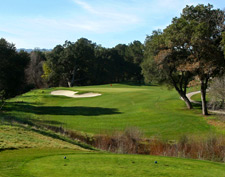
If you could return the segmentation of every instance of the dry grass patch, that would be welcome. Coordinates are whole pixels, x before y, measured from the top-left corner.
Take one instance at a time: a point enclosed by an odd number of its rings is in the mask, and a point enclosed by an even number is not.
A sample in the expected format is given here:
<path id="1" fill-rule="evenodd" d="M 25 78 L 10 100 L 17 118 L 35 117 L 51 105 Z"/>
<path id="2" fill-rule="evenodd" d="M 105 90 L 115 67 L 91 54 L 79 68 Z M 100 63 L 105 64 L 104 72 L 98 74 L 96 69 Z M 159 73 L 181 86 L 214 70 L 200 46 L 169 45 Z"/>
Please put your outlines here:
<path id="1" fill-rule="evenodd" d="M 56 139 L 46 136 L 40 134 L 36 132 L 30 130 L 23 127 L 12 126 L 6 125 L 0 125 L 0 149 L 10 149 L 29 148 L 62 148 L 82 150 L 81 149 L 80 147 L 61 140 Z"/>

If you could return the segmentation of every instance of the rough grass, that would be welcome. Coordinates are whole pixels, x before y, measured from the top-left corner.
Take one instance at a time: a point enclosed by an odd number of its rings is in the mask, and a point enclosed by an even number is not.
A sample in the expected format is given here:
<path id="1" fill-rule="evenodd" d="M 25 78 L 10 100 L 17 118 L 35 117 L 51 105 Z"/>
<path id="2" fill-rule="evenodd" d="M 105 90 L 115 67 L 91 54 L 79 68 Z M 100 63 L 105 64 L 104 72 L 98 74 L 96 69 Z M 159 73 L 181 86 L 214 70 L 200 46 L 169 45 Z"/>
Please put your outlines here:
<path id="1" fill-rule="evenodd" d="M 136 155 L 129 155 L 86 153 L 69 150 L 45 149 L 40 150 L 36 149 L 27 150 L 5 151 L 0 153 L 0 176 L 4 177 L 17 176 L 29 177 L 31 176 L 35 177 L 38 176 L 47 177 L 82 176 L 88 177 L 91 176 L 120 176 L 124 177 L 139 176 L 160 176 L 183 177 L 192 176 L 213 177 L 224 176 L 225 166 L 224 164 L 196 160 L 172 158 L 167 157 Z M 65 155 L 68 159 L 63 159 Z M 154 164 L 156 160 L 158 163 Z"/>
<path id="2" fill-rule="evenodd" d="M 45 136 L 39 133 L 30 130 L 23 127 L 15 126 L 4 125 L 0 125 L 0 150 L 9 149 L 31 148 L 63 148 L 80 150 L 83 148 L 80 148 L 80 147 L 64 141 L 47 136 Z"/>
<path id="3" fill-rule="evenodd" d="M 28 120 L 45 124 L 49 124 L 83 132 L 95 134 L 109 133 L 120 130 L 123 130 L 127 127 L 137 127 L 143 131 L 145 135 L 149 137 L 154 136 L 170 139 L 177 139 L 182 134 L 191 135 L 195 134 L 202 135 L 207 135 L 208 133 L 215 132 L 214 128 L 208 124 L 201 114 L 200 109 L 191 110 L 187 110 L 184 103 L 180 99 L 176 91 L 167 89 L 163 87 L 153 86 L 134 86 L 117 84 L 113 84 L 113 86 L 108 85 L 83 87 L 63 88 L 54 88 L 42 90 L 34 90 L 23 95 L 17 97 L 8 101 L 5 109 L 4 116 L 8 115 L 12 115 L 22 120 Z M 103 94 L 101 96 L 90 98 L 70 98 L 62 96 L 54 96 L 50 95 L 50 92 L 57 89 L 61 90 L 64 89 L 83 92 L 88 91 L 96 92 Z"/>

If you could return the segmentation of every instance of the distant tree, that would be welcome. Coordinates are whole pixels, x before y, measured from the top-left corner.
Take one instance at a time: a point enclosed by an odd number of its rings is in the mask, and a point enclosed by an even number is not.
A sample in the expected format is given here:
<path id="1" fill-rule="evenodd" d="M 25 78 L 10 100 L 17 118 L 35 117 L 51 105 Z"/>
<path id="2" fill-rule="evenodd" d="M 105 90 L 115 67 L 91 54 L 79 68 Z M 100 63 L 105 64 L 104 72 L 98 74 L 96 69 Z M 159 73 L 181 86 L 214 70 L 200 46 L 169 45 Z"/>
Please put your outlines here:
<path id="1" fill-rule="evenodd" d="M 224 57 L 225 55 L 225 31 L 223 32 L 222 33 L 222 39 L 221 43 L 222 49 L 224 53 Z"/>
<path id="2" fill-rule="evenodd" d="M 49 86 L 65 86 L 67 85 L 65 80 L 62 77 L 63 71 L 63 67 L 61 63 L 60 62 L 61 53 L 63 52 L 64 48 L 63 46 L 59 45 L 57 45 L 52 51 L 46 54 L 46 62 L 43 63 L 43 69 L 44 73 L 43 73 L 42 77 Z"/>
<path id="3" fill-rule="evenodd" d="M 45 69 L 46 69 L 44 74 L 43 77 L 47 78 L 48 82 L 53 86 L 66 86 L 68 85 L 70 87 L 74 85 L 74 84 L 79 85 L 86 85 L 92 82 L 93 78 L 92 72 L 91 70 L 94 63 L 95 58 L 94 53 L 95 44 L 88 40 L 84 38 L 82 38 L 73 43 L 67 40 L 63 46 L 59 45 L 54 48 L 47 56 L 47 60 L 45 64 Z M 51 71 L 51 73 L 46 74 L 46 71 Z"/>
<path id="4" fill-rule="evenodd" d="M 38 50 L 35 50 L 30 53 L 30 61 L 27 69 L 26 70 L 26 75 L 28 83 L 34 85 L 35 88 L 40 88 L 45 87 L 45 83 L 42 77 L 41 77 L 43 74 L 43 64 L 46 59 L 44 53 Z"/>
<path id="5" fill-rule="evenodd" d="M 144 55 L 144 48 L 143 44 L 139 41 L 136 40 L 134 41 L 128 45 L 128 50 L 131 57 L 133 63 L 140 65 L 142 63 Z"/>
<path id="6" fill-rule="evenodd" d="M 128 45 L 128 53 L 129 57 L 131 60 L 132 65 L 131 68 L 131 73 L 134 73 L 130 76 L 132 77 L 134 81 L 142 82 L 143 80 L 143 76 L 141 72 L 142 68 L 141 70 L 141 63 L 143 62 L 144 54 L 144 46 L 141 42 L 136 40 L 137 41 L 134 41 Z"/>
<path id="7" fill-rule="evenodd" d="M 74 84 L 79 85 L 89 85 L 93 83 L 94 83 L 95 77 L 94 79 L 95 66 L 94 68 L 95 62 L 95 52 L 94 50 L 96 46 L 96 44 L 89 40 L 85 38 L 82 38 L 77 41 L 77 42 L 70 46 L 66 48 L 65 53 L 65 55 L 69 58 L 74 58 L 74 62 L 73 67 L 71 74 L 71 85 L 73 86 Z"/>
<path id="8" fill-rule="evenodd" d="M 129 81 L 131 78 L 133 73 L 132 72 L 133 63 L 130 61 L 129 60 L 128 46 L 124 44 L 119 44 L 114 47 L 115 48 L 110 49 L 111 53 L 112 66 L 112 70 L 114 78 L 115 79 L 114 82 L 120 82 Z"/>
<path id="9" fill-rule="evenodd" d="M 139 41 L 134 41 L 128 45 L 122 44 L 118 44 L 115 48 L 118 52 L 121 57 L 122 60 L 124 60 L 124 68 L 122 68 L 123 73 L 124 81 L 128 81 L 141 82 L 143 78 L 143 77 L 141 73 L 141 67 L 140 65 L 143 60 L 143 44 Z"/>
<path id="10" fill-rule="evenodd" d="M 14 45 L 9 43 L 4 39 L 2 37 L 0 40 L 0 85 L 1 99 L 8 98 L 12 97 L 23 92 L 25 88 L 25 69 L 27 66 L 29 62 L 29 54 L 21 50 L 18 54 Z"/>
<path id="11" fill-rule="evenodd" d="M 50 75 L 52 72 L 52 71 L 46 61 L 44 62 L 43 63 L 42 67 L 43 71 L 43 74 L 41 76 L 42 78 L 45 82 L 46 83 L 50 82 L 49 81 Z"/>
<path id="12" fill-rule="evenodd" d="M 143 74 L 145 83 L 157 83 L 161 84 L 166 82 L 167 80 L 167 75 L 165 75 L 157 69 L 157 65 L 155 61 L 155 57 L 159 52 L 159 48 L 164 42 L 163 35 L 162 37 L 162 33 L 159 29 L 158 31 L 154 31 L 153 30 L 152 35 L 146 37 L 144 47 L 144 58 L 142 64 L 141 62 L 142 74 Z"/>
<path id="13" fill-rule="evenodd" d="M 93 74 L 96 79 L 95 84 L 105 84 L 111 82 L 112 82 L 112 75 L 110 74 L 111 72 L 111 64 L 109 60 L 110 53 L 110 49 L 105 48 L 101 46 L 96 46 L 95 49 L 95 63 L 93 63 L 93 67 L 95 67 L 95 72 Z"/>

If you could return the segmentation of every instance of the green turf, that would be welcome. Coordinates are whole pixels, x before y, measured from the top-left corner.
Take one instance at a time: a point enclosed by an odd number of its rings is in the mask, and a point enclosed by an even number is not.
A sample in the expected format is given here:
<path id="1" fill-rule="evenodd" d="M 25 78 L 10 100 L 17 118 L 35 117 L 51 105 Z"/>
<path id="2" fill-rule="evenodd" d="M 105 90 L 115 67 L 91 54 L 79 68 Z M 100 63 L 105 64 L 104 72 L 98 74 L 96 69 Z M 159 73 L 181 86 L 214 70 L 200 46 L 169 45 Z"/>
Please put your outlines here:
<path id="1" fill-rule="evenodd" d="M 66 128 L 95 134 L 111 132 L 115 130 L 122 130 L 127 127 L 133 126 L 138 127 L 143 130 L 146 136 L 160 136 L 164 138 L 175 139 L 184 134 L 189 135 L 206 135 L 217 130 L 208 125 L 204 117 L 200 115 L 201 111 L 199 109 L 187 110 L 176 92 L 162 87 L 154 86 L 131 86 L 127 85 L 113 84 L 112 88 L 110 85 L 67 88 L 55 88 L 32 91 L 12 99 L 8 100 L 6 106 L 0 115 L 0 177 L 9 177 L 20 176 L 24 177 L 47 176 L 59 177 L 64 176 L 116 176 L 169 176 L 173 177 L 180 176 L 215 176 L 224 177 L 225 165 L 221 163 L 216 163 L 205 161 L 164 157 L 160 157 L 145 155 L 124 155 L 104 153 L 100 153 L 85 150 L 62 140 L 59 136 L 51 133 L 33 129 L 29 126 L 20 126 L 12 121 L 15 120 L 26 123 L 31 122 L 35 124 L 49 124 Z M 62 89 L 73 90 L 82 93 L 91 92 L 102 93 L 102 96 L 91 98 L 70 98 L 62 96 L 54 96 L 50 95 L 50 91 Z M 20 150 L 1 150 L 6 149 L 16 149 Z M 2 125 L 2 123 L 7 123 L 7 125 Z M 66 155 L 67 159 L 62 158 Z M 153 163 L 157 160 L 158 164 Z M 17 126 L 10 126 L 9 124 Z"/>
<path id="2" fill-rule="evenodd" d="M 13 176 L 22 177 L 32 177 L 32 175 L 28 174 L 27 173 L 23 171 L 23 166 L 28 162 L 31 160 L 37 159 L 38 158 L 53 155 L 66 154 L 73 153 L 73 154 L 78 151 L 76 151 L 68 149 L 58 149 L 47 148 L 43 149 L 28 149 L 12 150 L 8 150 L 0 152 L 0 177 L 15 177 Z M 38 165 L 37 168 L 38 170 Z"/>
<path id="3" fill-rule="evenodd" d="M 197 94 L 192 96 L 191 98 L 192 100 L 201 102 L 201 93 L 199 93 Z M 210 95 L 206 94 L 206 101 L 209 101 L 209 96 Z"/>
<path id="4" fill-rule="evenodd" d="M 220 163 L 216 163 L 205 161 L 165 157 L 142 155 L 127 155 L 91 153 L 70 150 L 44 149 L 39 150 L 37 149 L 30 149 L 28 150 L 21 150 L 0 152 L 0 176 L 3 177 L 19 176 L 28 177 L 50 177 L 81 176 L 85 177 L 94 176 L 119 176 L 123 177 L 144 176 L 156 176 L 185 177 L 189 176 L 192 177 L 224 177 L 225 165 Z M 68 159 L 63 159 L 65 155 Z M 153 163 L 157 160 L 157 164 Z"/>
<path id="5" fill-rule="evenodd" d="M 0 125 L 0 150 L 9 149 L 31 148 L 59 148 L 83 150 L 81 147 L 72 144 L 52 137 L 46 136 L 37 131 L 32 131 L 31 129 L 24 127 L 16 126 L 4 125 Z"/>
<path id="6" fill-rule="evenodd" d="M 206 120 L 201 115 L 201 111 L 197 109 L 193 110 L 187 110 L 183 101 L 181 101 L 176 91 L 172 90 L 167 90 L 167 88 L 155 86 L 134 86 L 117 84 L 113 84 L 113 86 L 108 85 L 96 86 L 65 88 L 54 88 L 42 90 L 34 90 L 22 95 L 8 101 L 4 115 L 5 116 L 15 116 L 20 119 L 34 121 L 57 126 L 62 126 L 65 128 L 94 134 L 105 133 L 109 133 L 118 130 L 122 130 L 128 127 L 132 127 L 134 126 L 140 128 L 146 136 L 157 136 L 165 138 L 174 139 L 178 138 L 181 134 L 192 135 L 204 135 L 215 131 L 214 128 L 207 124 Z M 72 98 L 61 96 L 54 96 L 50 95 L 50 91 L 66 89 L 83 92 L 89 91 L 103 94 L 101 96 L 90 98 Z"/>

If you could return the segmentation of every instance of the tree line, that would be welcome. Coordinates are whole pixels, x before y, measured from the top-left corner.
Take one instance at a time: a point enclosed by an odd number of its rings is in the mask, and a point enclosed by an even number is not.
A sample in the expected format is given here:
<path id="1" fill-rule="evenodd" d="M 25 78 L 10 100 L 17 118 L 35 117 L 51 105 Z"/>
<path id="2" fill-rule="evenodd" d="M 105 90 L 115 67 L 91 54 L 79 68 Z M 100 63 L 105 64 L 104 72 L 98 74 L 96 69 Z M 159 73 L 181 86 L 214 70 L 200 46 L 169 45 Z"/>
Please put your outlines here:
<path id="1" fill-rule="evenodd" d="M 119 44 L 112 48 L 105 48 L 85 38 L 80 38 L 75 42 L 67 41 L 62 45 L 58 45 L 51 51 L 44 52 L 36 50 L 28 54 L 23 51 L 17 52 L 15 46 L 9 43 L 4 39 L 0 39 L 0 95 L 2 99 L 11 97 L 33 88 L 65 86 L 71 87 L 76 85 L 94 85 L 112 83 L 118 83 L 131 81 L 141 83 L 144 81 L 148 83 L 165 84 L 169 87 L 173 87 L 183 99 L 189 109 L 193 109 L 190 101 L 186 96 L 187 88 L 193 80 L 199 81 L 201 89 L 202 107 L 202 114 L 207 115 L 208 113 L 206 103 L 206 93 L 210 80 L 215 77 L 223 75 L 225 70 L 225 18 L 224 11 L 218 9 L 214 9 L 211 4 L 205 5 L 201 4 L 196 6 L 186 6 L 179 17 L 173 18 L 171 24 L 162 31 L 161 30 L 153 31 L 151 35 L 147 36 L 143 45 L 140 41 L 134 41 L 128 45 L 124 44 Z"/>
<path id="2" fill-rule="evenodd" d="M 140 41 L 135 41 L 129 44 L 130 45 L 121 44 L 109 49 L 102 47 L 85 38 L 80 38 L 75 43 L 67 41 L 62 45 L 58 45 L 50 52 L 45 54 L 46 60 L 43 66 L 43 77 L 49 86 L 68 86 L 70 87 L 76 85 L 93 85 L 110 83 L 115 82 L 137 81 L 141 82 L 142 79 L 140 63 L 142 62 L 143 56 L 143 45 Z"/>
<path id="3" fill-rule="evenodd" d="M 141 83 L 143 81 L 143 77 L 141 73 L 141 67 L 140 65 L 143 59 L 143 44 L 139 41 L 134 41 L 128 45 L 120 44 L 112 48 L 105 48 L 85 38 L 81 38 L 74 42 L 67 41 L 62 45 L 58 45 L 51 51 L 43 52 L 39 50 L 35 50 L 30 53 L 23 51 L 17 52 L 14 44 L 7 42 L 3 37 L 0 41 L 0 61 L 1 71 L 0 82 L 1 98 L 9 98 L 33 88 L 56 87 L 60 86 L 69 87 L 75 86 L 105 84 L 110 83 L 133 82 L 137 82 Z"/>

